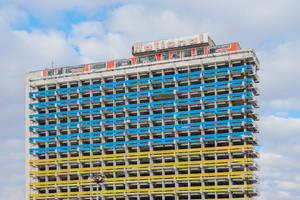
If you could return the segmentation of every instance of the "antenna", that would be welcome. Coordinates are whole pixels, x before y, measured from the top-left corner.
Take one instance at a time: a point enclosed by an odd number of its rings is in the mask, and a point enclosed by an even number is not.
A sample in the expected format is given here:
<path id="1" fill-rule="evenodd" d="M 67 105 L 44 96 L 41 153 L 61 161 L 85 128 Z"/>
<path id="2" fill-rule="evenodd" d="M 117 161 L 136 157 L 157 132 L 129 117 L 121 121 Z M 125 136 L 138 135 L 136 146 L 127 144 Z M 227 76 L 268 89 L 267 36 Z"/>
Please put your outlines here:
<path id="1" fill-rule="evenodd" d="M 51 61 L 51 69 L 55 68 L 54 67 L 54 63 L 55 62 Z"/>

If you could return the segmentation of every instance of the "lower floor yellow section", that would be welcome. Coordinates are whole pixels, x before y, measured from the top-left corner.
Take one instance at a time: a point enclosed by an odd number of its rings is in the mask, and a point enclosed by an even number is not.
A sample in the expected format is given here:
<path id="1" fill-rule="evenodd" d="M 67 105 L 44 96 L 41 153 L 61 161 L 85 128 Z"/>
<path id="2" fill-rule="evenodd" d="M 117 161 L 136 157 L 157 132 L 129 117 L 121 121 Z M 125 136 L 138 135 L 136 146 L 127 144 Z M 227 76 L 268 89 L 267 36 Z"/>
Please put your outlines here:
<path id="1" fill-rule="evenodd" d="M 234 179 L 246 178 L 251 179 L 253 176 L 253 172 L 249 171 L 239 171 L 237 172 L 227 172 L 211 173 L 189 174 L 166 175 L 151 176 L 131 177 L 111 178 L 107 178 L 105 181 L 106 184 L 129 183 L 147 182 L 151 181 L 152 182 L 171 181 L 178 180 L 176 181 L 193 180 L 198 180 L 203 179 L 207 180 L 212 179 L 225 179 L 229 178 Z M 43 182 L 31 183 L 30 186 L 35 188 L 54 187 L 75 186 L 82 185 L 80 186 L 87 185 L 95 185 L 95 183 L 91 183 L 87 180 L 72 180 L 70 181 L 59 181 Z"/>
<path id="2" fill-rule="evenodd" d="M 136 195 L 146 195 L 153 194 L 151 195 L 162 194 L 178 194 L 191 193 L 214 192 L 226 192 L 230 191 L 234 192 L 247 191 L 252 191 L 252 185 L 238 185 L 230 186 L 226 185 L 228 186 L 207 186 L 185 187 L 178 187 L 162 188 L 138 189 L 108 190 L 98 191 L 100 192 L 94 191 L 75 192 L 63 193 L 59 193 L 37 194 L 32 194 L 30 195 L 30 199 L 36 199 L 36 200 L 40 199 L 71 198 L 79 198 L 97 196 L 98 193 L 101 196 L 113 196 Z"/>
<path id="3" fill-rule="evenodd" d="M 206 153 L 222 153 L 230 151 L 233 152 L 244 151 L 248 151 L 253 150 L 253 146 L 251 145 L 237 145 L 235 146 L 210 147 L 202 148 L 194 148 L 184 149 L 170 150 L 156 151 L 144 152 L 126 153 L 114 154 L 102 155 L 92 156 L 72 157 L 64 158 L 46 159 L 30 160 L 29 162 L 30 166 L 37 165 L 56 164 L 80 162 L 92 162 L 102 160 L 111 160 L 126 159 L 143 158 L 151 156 L 152 157 L 160 157 L 173 156 L 174 154 L 178 156 L 183 155 L 190 155 Z"/>
<path id="4" fill-rule="evenodd" d="M 29 172 L 30 176 L 48 176 L 72 174 L 83 173 L 91 173 L 108 172 L 125 171 L 123 170 L 132 171 L 160 169 L 177 168 L 186 168 L 206 166 L 236 165 L 250 164 L 254 163 L 252 158 L 242 158 L 240 159 L 227 159 L 215 160 L 193 161 L 180 162 L 160 163 L 147 164 L 131 165 L 106 166 L 102 167 L 85 168 L 67 169 L 54 170 L 42 171 L 35 171 Z"/>

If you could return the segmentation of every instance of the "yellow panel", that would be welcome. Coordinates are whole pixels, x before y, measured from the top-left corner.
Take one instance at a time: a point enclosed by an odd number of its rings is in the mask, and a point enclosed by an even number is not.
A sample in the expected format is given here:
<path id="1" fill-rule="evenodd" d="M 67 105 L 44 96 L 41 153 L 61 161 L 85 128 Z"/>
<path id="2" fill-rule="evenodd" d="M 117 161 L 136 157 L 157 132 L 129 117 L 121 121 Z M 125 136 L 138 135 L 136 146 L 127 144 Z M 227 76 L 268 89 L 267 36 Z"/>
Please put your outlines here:
<path id="1" fill-rule="evenodd" d="M 232 186 L 207 186 L 185 187 L 181 187 L 159 188 L 137 189 L 114 190 L 107 190 L 99 191 L 99 195 L 104 196 L 115 196 L 134 195 L 138 195 L 145 194 L 146 195 L 150 193 L 153 194 L 172 194 L 177 193 L 175 194 L 186 193 L 191 193 L 214 192 L 228 192 L 229 188 L 232 191 L 251 191 L 252 189 L 252 185 L 236 185 Z M 57 198 L 86 197 L 95 196 L 97 195 L 97 191 L 87 191 L 83 192 L 79 192 L 61 193 L 34 194 L 30 194 L 30 199 L 46 199 Z"/>
<path id="2" fill-rule="evenodd" d="M 229 151 L 227 150 L 233 151 L 237 151 L 246 150 L 250 151 L 254 147 L 251 145 L 241 145 L 237 146 L 228 146 L 220 147 L 198 148 L 190 149 L 168 150 L 160 151 L 144 152 L 130 153 L 114 154 L 104 155 L 92 156 L 74 157 L 62 158 L 52 159 L 48 159 L 30 160 L 30 165 L 39 165 L 63 163 L 80 162 L 86 162 L 104 160 L 109 160 L 124 159 L 150 157 L 148 156 L 154 157 L 173 156 L 174 154 L 179 155 L 186 155 L 206 153 L 221 153 Z"/>
<path id="3" fill-rule="evenodd" d="M 134 177 L 109 178 L 106 179 L 105 183 L 108 184 L 125 183 L 146 182 L 153 181 L 151 182 L 160 181 L 174 181 L 175 178 L 177 181 L 186 180 L 199 180 L 200 178 L 207 179 L 217 179 L 238 178 L 242 178 L 246 177 L 251 178 L 253 173 L 253 172 L 249 171 L 245 172 L 246 171 L 241 171 L 239 172 L 227 172 L 211 173 L 189 174 L 167 175 L 152 176 Z M 30 186 L 33 187 L 39 188 L 46 187 L 60 187 L 64 186 L 81 185 L 93 185 L 96 183 L 91 183 L 86 180 L 73 180 L 71 181 L 61 181 L 41 182 L 31 183 Z"/>
<path id="4" fill-rule="evenodd" d="M 88 168 L 66 169 L 55 170 L 43 171 L 33 171 L 29 173 L 31 177 L 32 176 L 35 175 L 40 176 L 61 175 L 79 173 L 94 173 L 105 172 L 122 171 L 126 170 L 130 171 L 137 170 L 144 170 L 168 168 L 174 168 L 175 165 L 177 169 L 178 168 L 197 167 L 206 166 L 229 165 L 229 164 L 233 165 L 242 164 L 248 164 L 252 163 L 252 158 L 243 158 L 239 159 L 229 159 L 215 160 L 195 161 L 181 162 L 159 163 L 150 164 L 128 165 L 110 166 L 98 167 Z"/>

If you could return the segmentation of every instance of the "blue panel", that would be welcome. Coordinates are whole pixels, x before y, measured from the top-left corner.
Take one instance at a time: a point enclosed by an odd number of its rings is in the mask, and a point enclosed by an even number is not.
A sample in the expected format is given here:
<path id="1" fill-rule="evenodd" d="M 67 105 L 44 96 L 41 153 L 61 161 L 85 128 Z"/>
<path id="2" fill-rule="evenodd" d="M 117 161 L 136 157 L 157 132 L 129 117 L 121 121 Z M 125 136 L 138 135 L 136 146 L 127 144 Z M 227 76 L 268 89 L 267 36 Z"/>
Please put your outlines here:
<path id="1" fill-rule="evenodd" d="M 247 78 L 249 79 L 242 79 L 238 80 L 226 81 L 210 83 L 193 85 L 168 88 L 150 90 L 146 91 L 132 92 L 128 93 L 124 93 L 109 95 L 82 98 L 78 99 L 74 99 L 57 101 L 44 102 L 36 103 L 29 104 L 29 108 L 31 109 L 35 107 L 37 108 L 48 107 L 75 104 L 79 103 L 98 102 L 101 100 L 112 100 L 128 98 L 132 98 L 145 96 L 152 95 L 164 94 L 173 93 L 175 92 L 178 93 L 186 91 L 193 91 L 210 89 L 214 88 L 240 86 L 248 85 L 252 84 L 252 78 Z"/>
<path id="2" fill-rule="evenodd" d="M 136 128 L 127 129 L 113 130 L 104 131 L 87 133 L 81 133 L 66 135 L 44 136 L 40 137 L 36 137 L 30 138 L 30 143 L 37 142 L 45 142 L 50 141 L 63 140 L 83 138 L 106 136 L 112 136 L 130 134 L 137 134 L 155 132 L 163 132 L 179 130 L 190 129 L 195 129 L 212 127 L 225 126 L 232 125 L 232 126 L 236 125 L 251 124 L 253 123 L 253 120 L 250 118 L 246 119 L 238 119 L 221 121 L 203 122 L 188 124 L 171 125 L 161 126 L 150 127 Z"/>
<path id="3" fill-rule="evenodd" d="M 65 151 L 73 151 L 91 149 L 101 149 L 110 148 L 136 146 L 147 145 L 152 144 L 150 145 L 177 143 L 193 142 L 200 141 L 227 139 L 240 138 L 243 136 L 247 135 L 251 135 L 254 133 L 250 132 L 235 132 L 233 133 L 228 133 L 209 135 L 197 135 L 193 136 L 175 137 L 167 138 L 151 139 L 132 141 L 113 142 L 105 143 L 92 144 L 78 145 L 68 146 L 58 147 L 40 148 L 30 149 L 30 154 L 37 153 L 37 154 L 42 153 L 58 152 Z"/>
<path id="4" fill-rule="evenodd" d="M 97 108 L 89 109 L 78 110 L 68 111 L 53 113 L 40 114 L 32 115 L 28 116 L 31 118 L 41 119 L 59 117 L 73 116 L 78 114 L 83 115 L 102 113 L 129 110 L 133 110 L 146 108 L 153 107 L 158 107 L 173 106 L 174 104 L 175 103 L 181 105 L 188 104 L 197 103 L 201 101 L 205 102 L 216 101 L 234 99 L 249 98 L 253 97 L 251 92 L 244 92 L 242 93 L 238 93 L 219 95 L 213 96 L 199 97 L 184 99 L 161 101 L 160 101 L 148 103 L 134 104 L 118 106 L 108 107 Z"/>
<path id="5" fill-rule="evenodd" d="M 170 118 L 176 118 L 189 117 L 198 116 L 202 114 L 204 115 L 208 115 L 221 113 L 236 112 L 248 111 L 253 109 L 252 105 L 246 105 L 244 106 L 238 106 L 228 107 L 216 108 L 201 110 L 197 110 L 185 111 L 169 113 L 159 114 L 144 115 L 138 116 L 123 117 L 117 118 L 104 119 L 87 121 L 74 122 L 68 123 L 54 124 L 48 125 L 30 126 L 29 129 L 30 131 L 49 130 L 57 128 L 61 128 L 76 127 L 80 126 L 81 127 L 86 126 L 111 124 L 122 123 L 129 120 L 130 122 L 143 121 L 154 120 Z"/>

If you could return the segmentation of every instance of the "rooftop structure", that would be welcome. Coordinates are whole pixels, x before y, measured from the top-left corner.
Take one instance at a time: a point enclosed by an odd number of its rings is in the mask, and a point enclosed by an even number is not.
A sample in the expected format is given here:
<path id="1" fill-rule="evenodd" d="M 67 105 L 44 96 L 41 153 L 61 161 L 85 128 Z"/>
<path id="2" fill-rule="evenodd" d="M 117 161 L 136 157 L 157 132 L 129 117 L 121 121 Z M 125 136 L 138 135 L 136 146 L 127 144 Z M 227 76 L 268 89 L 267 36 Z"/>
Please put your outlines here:
<path id="1" fill-rule="evenodd" d="M 259 94 L 257 89 L 259 62 L 253 49 L 241 49 L 238 43 L 231 43 L 217 46 L 207 34 L 199 34 L 193 36 L 134 44 L 132 48 L 133 58 L 115 60 L 30 72 L 26 74 L 26 200 L 51 199 L 68 199 L 87 200 L 98 199 L 116 200 L 155 199 L 159 200 L 184 199 L 221 199 L 250 200 L 259 193 L 253 186 L 258 180 L 254 172 L 258 169 L 254 159 L 259 157 L 255 147 L 258 143 L 255 134 L 259 132 L 255 122 L 258 118 L 255 110 L 258 106 L 255 96 Z M 94 180 L 96 176 L 100 180 L 98 185 Z"/>

